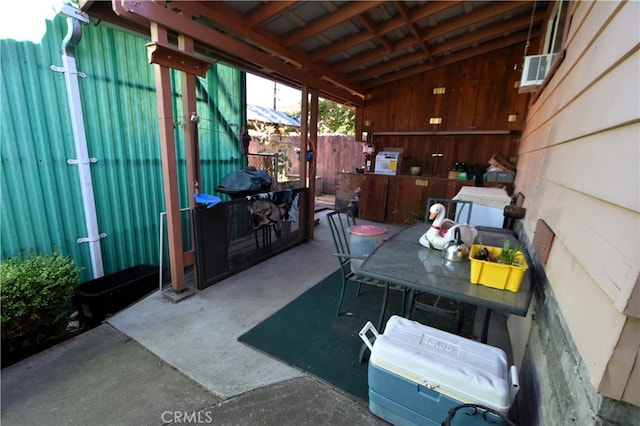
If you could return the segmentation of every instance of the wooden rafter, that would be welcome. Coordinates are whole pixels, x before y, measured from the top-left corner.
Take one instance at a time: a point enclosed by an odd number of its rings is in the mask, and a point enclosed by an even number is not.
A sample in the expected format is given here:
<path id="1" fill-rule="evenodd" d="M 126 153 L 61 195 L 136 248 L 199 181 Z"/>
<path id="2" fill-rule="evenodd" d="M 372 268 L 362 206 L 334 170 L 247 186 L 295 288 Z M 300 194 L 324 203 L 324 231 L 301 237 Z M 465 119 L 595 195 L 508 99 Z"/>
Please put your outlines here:
<path id="1" fill-rule="evenodd" d="M 319 61 L 343 51 L 364 43 L 372 39 L 372 35 L 365 32 L 362 32 L 345 38 L 326 47 L 317 49 L 310 54 L 310 59 L 314 61 Z M 434 15 L 455 6 L 461 2 L 446 2 L 431 2 L 415 11 L 412 11 L 411 18 L 411 22 L 415 22 L 416 20 Z M 404 24 L 404 20 L 400 16 L 378 24 L 376 30 L 379 37 L 401 28 Z"/>
<path id="2" fill-rule="evenodd" d="M 519 3 L 515 4 L 509 3 L 490 5 L 482 9 L 479 9 L 467 15 L 463 20 L 464 24 L 459 23 L 457 19 L 441 23 L 425 32 L 422 41 L 427 42 L 434 40 L 450 32 L 459 31 L 470 25 L 475 25 L 485 20 L 501 16 L 523 6 Z M 382 52 L 373 50 L 353 56 L 349 59 L 340 62 L 331 68 L 333 72 L 346 73 L 350 70 L 356 69 L 360 64 L 373 63 L 381 61 L 383 57 Z M 399 41 L 394 45 L 394 49 L 398 51 L 404 50 L 409 48 L 416 43 L 414 39 L 408 37 Z M 366 76 L 377 75 L 370 73 L 364 74 L 349 74 L 349 80 L 354 81 L 363 80 Z M 518 20 L 517 25 L 522 28 L 528 27 L 528 17 L 524 26 L 522 20 Z M 402 61 L 406 65 L 409 63 L 401 55 L 395 60 Z M 509 32 L 516 31 L 516 26 L 514 25 Z M 498 33 L 506 32 L 502 27 Z M 461 47 L 470 43 L 465 42 Z M 451 39 L 454 44 L 456 39 Z M 400 67 L 393 67 L 390 69 L 395 69 Z"/>
<path id="3" fill-rule="evenodd" d="M 264 67 L 285 75 L 289 75 L 295 81 L 307 81 L 322 92 L 326 91 L 330 93 L 335 91 L 337 83 L 344 89 L 343 97 L 357 103 L 361 101 L 362 95 L 354 91 L 349 87 L 351 83 L 332 80 L 332 85 L 323 77 L 323 73 L 316 73 L 294 67 L 271 55 L 267 54 L 233 38 L 208 27 L 154 2 L 140 2 L 132 0 L 124 0 L 124 10 L 122 14 L 128 17 L 132 15 L 143 16 L 151 21 L 156 22 L 179 33 L 185 34 L 196 40 L 205 41 L 227 52 L 231 52 L 249 62 L 259 63 Z"/>
<path id="4" fill-rule="evenodd" d="M 361 106 L 370 87 L 400 79 L 434 65 L 438 66 L 478 55 L 503 43 L 512 43 L 514 36 L 526 28 L 534 4 L 533 0 L 484 2 L 452 1 L 405 2 L 399 0 L 348 2 L 274 1 L 245 3 L 243 7 L 232 1 L 166 1 L 112 0 L 111 4 L 115 15 L 107 13 L 104 3 L 87 0 L 78 0 L 87 6 L 91 15 L 147 35 L 149 22 L 159 16 L 167 21 L 157 21 L 168 27 L 168 44 L 176 46 L 178 34 L 186 34 L 193 38 L 196 53 L 296 88 L 306 85 L 318 89 L 320 96 L 353 106 Z M 540 28 L 539 21 L 552 2 L 537 2 L 534 33 Z M 193 17 L 185 20 L 184 13 Z"/>
<path id="5" fill-rule="evenodd" d="M 426 43 L 422 38 L 413 22 L 412 23 L 405 6 L 402 2 L 396 1 L 394 3 L 398 11 L 402 17 L 406 22 L 407 27 L 409 28 L 415 42 L 419 45 L 422 50 L 426 55 L 430 63 L 436 64 L 434 58 L 429 49 Z"/>
<path id="6" fill-rule="evenodd" d="M 271 1 L 265 3 L 247 16 L 244 20 L 246 27 L 253 29 L 289 8 L 297 2 L 294 1 Z"/>
<path id="7" fill-rule="evenodd" d="M 499 40 L 491 44 L 484 44 L 476 48 L 472 51 L 463 51 L 453 55 L 446 56 L 438 62 L 438 66 L 444 66 L 477 56 L 508 47 L 516 44 L 525 42 L 528 34 L 524 33 Z M 363 84 L 364 89 L 396 81 L 400 78 L 405 78 L 428 71 L 432 70 L 436 67 L 431 64 L 422 64 L 424 65 L 409 68 L 404 70 L 400 70 L 391 75 L 381 77 L 374 81 Z"/>
<path id="8" fill-rule="evenodd" d="M 309 38 L 317 34 L 352 18 L 360 15 L 382 3 L 383 2 L 360 1 L 362 2 L 350 2 L 340 8 L 340 13 L 336 13 L 330 14 L 323 18 L 318 19 L 305 25 L 300 29 L 292 31 L 282 36 L 280 41 L 284 46 L 289 47 Z"/>
<path id="9" fill-rule="evenodd" d="M 359 18 L 363 24 L 374 38 L 366 40 L 371 41 L 376 40 L 382 45 L 383 45 L 387 53 L 392 53 L 392 47 L 390 43 L 386 39 L 377 29 L 375 23 L 365 14 L 359 15 Z"/>

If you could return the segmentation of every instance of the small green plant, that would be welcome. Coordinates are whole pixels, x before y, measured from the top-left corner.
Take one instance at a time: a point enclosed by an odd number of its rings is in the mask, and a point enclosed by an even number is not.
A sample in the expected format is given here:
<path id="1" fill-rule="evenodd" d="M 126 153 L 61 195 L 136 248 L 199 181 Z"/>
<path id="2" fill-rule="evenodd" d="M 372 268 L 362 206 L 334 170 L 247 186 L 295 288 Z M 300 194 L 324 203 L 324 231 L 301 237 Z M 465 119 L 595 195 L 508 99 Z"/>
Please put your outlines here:
<path id="1" fill-rule="evenodd" d="M 30 253 L 25 257 L 14 257 L 3 260 L 0 264 L 0 301 L 2 308 L 0 319 L 2 340 L 29 339 L 31 344 L 38 344 L 45 339 L 61 335 L 66 329 L 68 314 L 68 306 L 79 278 L 80 269 L 70 257 L 65 257 L 56 252 L 48 255 Z"/>
<path id="2" fill-rule="evenodd" d="M 503 247 L 501 253 L 497 257 L 497 263 L 509 265 L 517 265 L 516 258 L 519 251 L 523 248 L 523 244 L 517 244 L 515 248 L 510 248 L 510 244 L 509 240 L 504 240 Z"/>
<path id="3" fill-rule="evenodd" d="M 514 248 L 510 248 L 510 244 L 509 240 L 504 240 L 503 246 L 501 252 L 497 256 L 493 256 L 487 247 L 482 247 L 476 254 L 475 258 L 479 260 L 483 260 L 508 265 L 520 266 L 516 260 L 519 251 L 523 248 L 523 244 L 517 244 Z"/>
<path id="4" fill-rule="evenodd" d="M 404 224 L 413 224 L 418 223 L 425 222 L 426 215 L 426 211 L 419 206 L 415 204 L 400 202 L 399 205 L 400 208 L 393 211 L 394 215 L 396 213 L 406 214 L 410 216 L 404 220 Z"/>

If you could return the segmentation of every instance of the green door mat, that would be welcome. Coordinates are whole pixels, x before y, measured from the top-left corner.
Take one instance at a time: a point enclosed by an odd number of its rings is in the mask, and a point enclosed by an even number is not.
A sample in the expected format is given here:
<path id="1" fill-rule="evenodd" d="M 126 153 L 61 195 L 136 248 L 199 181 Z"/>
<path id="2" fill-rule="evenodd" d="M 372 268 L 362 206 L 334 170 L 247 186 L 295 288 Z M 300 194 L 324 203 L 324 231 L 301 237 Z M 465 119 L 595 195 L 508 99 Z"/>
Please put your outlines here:
<path id="1" fill-rule="evenodd" d="M 336 271 L 248 332 L 237 339 L 242 342 L 313 375 L 330 384 L 368 403 L 367 363 L 359 363 L 358 359 L 363 343 L 358 334 L 367 321 L 377 324 L 383 289 L 363 285 L 359 296 L 355 296 L 356 286 L 353 282 L 348 284 L 342 307 L 343 313 L 339 318 L 335 316 L 340 287 L 340 272 Z M 414 310 L 411 318 L 424 324 L 454 333 L 456 327 L 455 320 L 450 316 Z M 401 301 L 401 292 L 390 290 L 386 321 L 390 315 L 400 315 Z M 473 323 L 474 309 L 470 307 L 472 312 L 465 313 L 465 321 L 462 335 L 470 335 Z"/>

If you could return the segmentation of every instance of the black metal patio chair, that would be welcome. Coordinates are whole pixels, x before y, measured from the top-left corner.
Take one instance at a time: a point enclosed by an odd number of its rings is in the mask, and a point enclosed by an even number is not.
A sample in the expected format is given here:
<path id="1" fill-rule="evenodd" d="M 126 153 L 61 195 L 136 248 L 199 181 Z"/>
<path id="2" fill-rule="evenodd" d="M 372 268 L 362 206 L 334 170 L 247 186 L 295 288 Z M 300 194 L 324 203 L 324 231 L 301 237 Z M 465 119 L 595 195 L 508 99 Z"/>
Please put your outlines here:
<path id="1" fill-rule="evenodd" d="M 336 313 L 336 317 L 340 315 L 346 287 L 349 281 L 356 283 L 358 286 L 356 291 L 358 295 L 362 284 L 384 288 L 383 297 L 378 324 L 378 329 L 382 331 L 382 325 L 385 316 L 388 298 L 389 288 L 402 291 L 402 306 L 401 310 L 403 317 L 405 313 L 406 296 L 407 290 L 403 287 L 391 286 L 386 282 L 366 277 L 360 275 L 351 268 L 351 261 L 356 259 L 363 260 L 368 256 L 351 254 L 349 243 L 348 227 L 355 224 L 355 219 L 349 210 L 343 212 L 339 211 L 335 211 L 331 212 L 326 215 L 335 250 L 333 254 L 339 261 L 341 273 L 341 289 Z"/>

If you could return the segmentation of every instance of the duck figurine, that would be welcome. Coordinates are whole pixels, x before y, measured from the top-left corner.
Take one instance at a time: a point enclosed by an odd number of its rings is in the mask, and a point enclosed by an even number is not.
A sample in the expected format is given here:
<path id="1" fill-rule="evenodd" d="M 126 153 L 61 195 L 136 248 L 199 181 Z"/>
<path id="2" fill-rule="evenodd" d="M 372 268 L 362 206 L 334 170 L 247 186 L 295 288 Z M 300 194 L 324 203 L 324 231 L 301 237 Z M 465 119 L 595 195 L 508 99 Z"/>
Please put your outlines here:
<path id="1" fill-rule="evenodd" d="M 422 246 L 439 250 L 442 250 L 447 243 L 452 240 L 455 233 L 455 229 L 459 229 L 461 241 L 469 247 L 472 245 L 477 235 L 477 230 L 473 227 L 467 224 L 459 224 L 452 220 L 445 217 L 446 211 L 444 205 L 437 203 L 432 205 L 429 211 L 429 220 L 433 220 L 432 224 L 428 231 L 420 237 L 419 241 Z"/>

